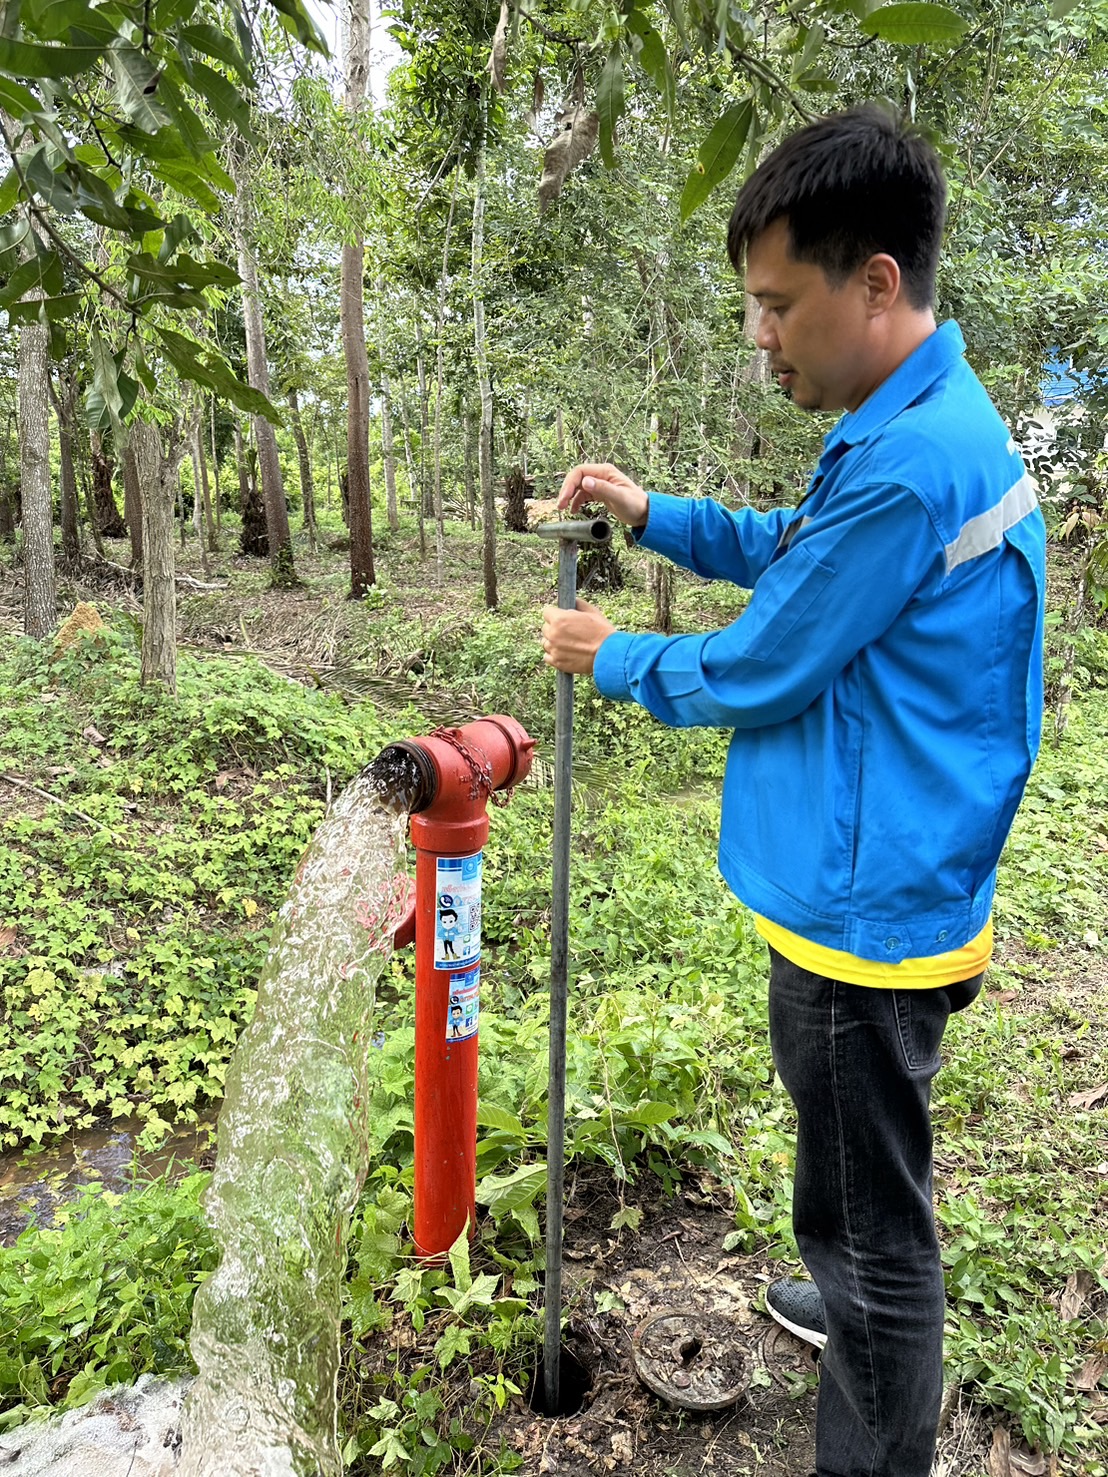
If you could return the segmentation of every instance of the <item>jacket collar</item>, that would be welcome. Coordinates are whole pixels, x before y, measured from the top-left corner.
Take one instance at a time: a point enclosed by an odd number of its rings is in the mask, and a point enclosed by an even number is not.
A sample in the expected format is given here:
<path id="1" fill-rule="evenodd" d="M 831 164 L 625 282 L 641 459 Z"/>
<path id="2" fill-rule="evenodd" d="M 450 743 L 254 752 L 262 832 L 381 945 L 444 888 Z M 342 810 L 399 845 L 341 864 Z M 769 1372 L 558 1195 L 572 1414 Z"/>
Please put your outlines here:
<path id="1" fill-rule="evenodd" d="M 886 424 L 915 401 L 942 375 L 948 372 L 964 354 L 965 343 L 958 324 L 952 319 L 942 324 L 917 347 L 913 352 L 857 409 L 842 416 L 825 439 L 825 456 L 832 462 L 850 446 L 859 444 L 881 431 Z"/>

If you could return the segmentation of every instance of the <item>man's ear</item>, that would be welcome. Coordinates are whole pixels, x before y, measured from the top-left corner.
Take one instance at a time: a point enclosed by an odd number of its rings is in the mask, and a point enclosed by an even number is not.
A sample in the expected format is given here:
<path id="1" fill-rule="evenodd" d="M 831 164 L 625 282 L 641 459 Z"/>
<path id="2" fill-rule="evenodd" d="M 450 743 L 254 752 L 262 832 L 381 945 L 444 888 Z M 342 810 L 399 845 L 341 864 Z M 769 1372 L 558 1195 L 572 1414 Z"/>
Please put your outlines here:
<path id="1" fill-rule="evenodd" d="M 865 290 L 867 306 L 870 316 L 876 317 L 890 310 L 900 298 L 901 274 L 897 261 L 890 254 L 880 253 L 870 257 L 861 267 L 863 285 Z"/>

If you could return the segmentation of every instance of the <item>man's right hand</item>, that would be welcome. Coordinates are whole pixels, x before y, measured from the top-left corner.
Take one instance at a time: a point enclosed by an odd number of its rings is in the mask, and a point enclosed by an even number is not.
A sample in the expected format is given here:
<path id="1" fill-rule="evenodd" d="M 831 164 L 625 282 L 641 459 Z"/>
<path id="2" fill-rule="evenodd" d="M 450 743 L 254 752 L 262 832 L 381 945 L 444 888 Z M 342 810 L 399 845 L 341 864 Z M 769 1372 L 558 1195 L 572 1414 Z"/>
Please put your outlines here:
<path id="1" fill-rule="evenodd" d="M 596 501 L 602 503 L 615 518 L 632 527 L 640 527 L 647 522 L 649 503 L 648 494 L 613 464 L 580 464 L 567 472 L 558 499 L 558 511 L 576 512 L 585 502 Z"/>

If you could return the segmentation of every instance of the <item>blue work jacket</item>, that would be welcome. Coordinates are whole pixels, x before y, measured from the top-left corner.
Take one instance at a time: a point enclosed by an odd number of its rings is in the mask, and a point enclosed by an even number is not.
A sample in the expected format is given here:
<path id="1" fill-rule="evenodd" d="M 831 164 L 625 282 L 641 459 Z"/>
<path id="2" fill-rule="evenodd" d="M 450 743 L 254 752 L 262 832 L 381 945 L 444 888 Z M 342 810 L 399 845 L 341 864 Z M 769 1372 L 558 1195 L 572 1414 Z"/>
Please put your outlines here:
<path id="1" fill-rule="evenodd" d="M 829 434 L 807 497 L 798 508 L 731 512 L 713 501 L 652 494 L 642 544 L 707 579 L 725 579 L 753 590 L 748 608 L 719 632 L 671 637 L 614 633 L 601 646 L 593 672 L 600 691 L 613 700 L 635 700 L 668 725 L 732 728 L 723 792 L 719 866 L 728 886 L 753 910 L 810 941 L 886 963 L 947 952 L 975 938 L 990 917 L 997 863 L 1037 751 L 1041 732 L 1045 532 L 1033 484 L 1008 430 L 963 356 L 965 344 L 956 322 L 942 324 L 855 412 L 844 415 Z"/>

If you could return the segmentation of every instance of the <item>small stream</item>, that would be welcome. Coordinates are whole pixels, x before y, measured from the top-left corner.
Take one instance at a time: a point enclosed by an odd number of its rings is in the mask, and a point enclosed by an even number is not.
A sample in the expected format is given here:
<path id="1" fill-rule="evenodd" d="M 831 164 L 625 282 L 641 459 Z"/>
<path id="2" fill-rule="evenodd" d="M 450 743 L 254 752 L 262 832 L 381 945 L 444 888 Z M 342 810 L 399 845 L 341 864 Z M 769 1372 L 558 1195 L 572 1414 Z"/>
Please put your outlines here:
<path id="1" fill-rule="evenodd" d="M 146 1122 L 137 1116 L 114 1120 L 105 1126 L 78 1131 L 48 1148 L 20 1150 L 0 1155 L 0 1245 L 10 1246 L 30 1224 L 48 1228 L 58 1207 L 75 1198 L 85 1186 L 97 1182 L 106 1190 L 122 1193 L 166 1173 L 183 1175 L 198 1167 L 210 1168 L 217 1110 L 214 1106 L 201 1113 L 198 1122 L 177 1125 L 156 1150 L 140 1150 L 136 1144 Z"/>

